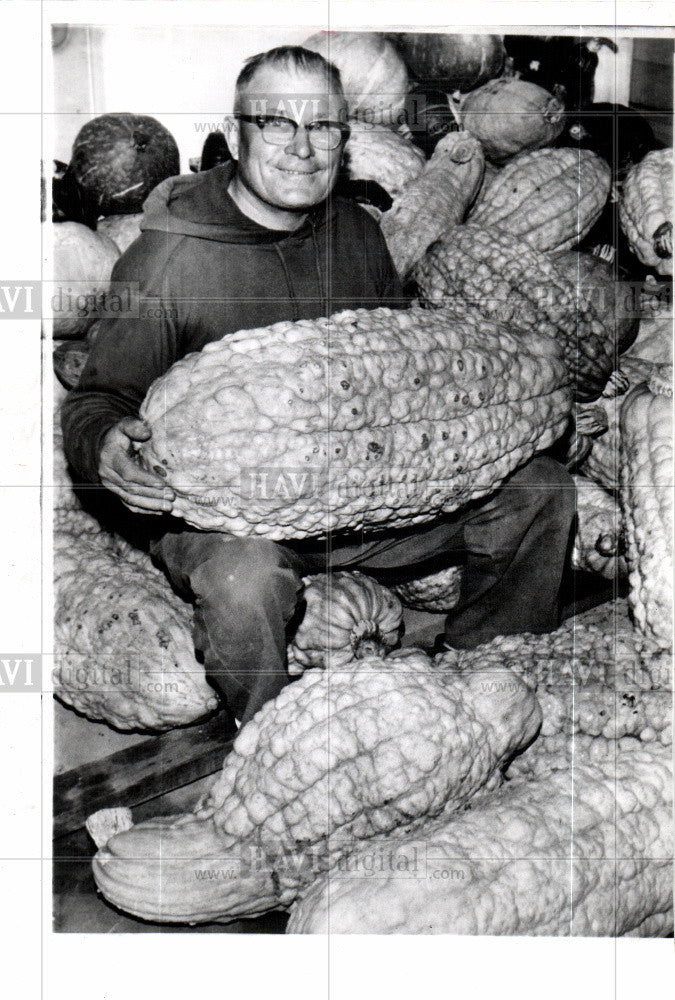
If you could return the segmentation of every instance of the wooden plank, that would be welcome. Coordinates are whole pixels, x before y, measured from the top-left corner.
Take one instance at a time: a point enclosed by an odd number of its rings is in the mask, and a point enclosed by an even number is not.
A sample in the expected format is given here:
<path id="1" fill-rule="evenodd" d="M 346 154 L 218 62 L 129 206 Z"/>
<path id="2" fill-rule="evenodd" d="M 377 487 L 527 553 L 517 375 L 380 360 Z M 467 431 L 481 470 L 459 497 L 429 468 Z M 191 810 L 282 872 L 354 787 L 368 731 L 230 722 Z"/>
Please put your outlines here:
<path id="1" fill-rule="evenodd" d="M 225 756 L 232 744 L 227 712 L 221 712 L 201 725 L 176 730 L 144 740 L 128 748 L 57 775 L 54 780 L 54 836 L 59 837 L 82 827 L 88 815 L 100 808 L 112 806 L 134 806 L 220 770 Z"/>

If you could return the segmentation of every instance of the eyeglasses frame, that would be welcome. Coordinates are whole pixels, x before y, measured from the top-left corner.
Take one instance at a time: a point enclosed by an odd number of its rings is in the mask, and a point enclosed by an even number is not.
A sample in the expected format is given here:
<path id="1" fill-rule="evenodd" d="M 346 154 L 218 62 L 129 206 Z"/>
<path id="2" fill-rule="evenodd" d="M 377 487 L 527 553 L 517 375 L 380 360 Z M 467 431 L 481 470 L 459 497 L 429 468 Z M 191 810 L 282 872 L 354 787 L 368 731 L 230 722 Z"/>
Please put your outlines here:
<path id="1" fill-rule="evenodd" d="M 327 119 L 321 119 L 301 125 L 290 118 L 280 115 L 249 115 L 241 113 L 236 113 L 235 118 L 257 126 L 262 134 L 263 141 L 270 145 L 282 145 L 282 143 L 275 143 L 265 138 L 263 130 L 266 123 L 273 120 L 279 120 L 290 123 L 294 127 L 293 135 L 284 141 L 292 142 L 296 139 L 298 128 L 304 128 L 308 135 L 309 141 L 311 142 L 311 131 L 314 125 L 328 124 L 340 130 L 341 138 L 334 146 L 326 147 L 323 151 L 332 151 L 338 148 L 349 137 L 351 130 L 347 124 Z"/>

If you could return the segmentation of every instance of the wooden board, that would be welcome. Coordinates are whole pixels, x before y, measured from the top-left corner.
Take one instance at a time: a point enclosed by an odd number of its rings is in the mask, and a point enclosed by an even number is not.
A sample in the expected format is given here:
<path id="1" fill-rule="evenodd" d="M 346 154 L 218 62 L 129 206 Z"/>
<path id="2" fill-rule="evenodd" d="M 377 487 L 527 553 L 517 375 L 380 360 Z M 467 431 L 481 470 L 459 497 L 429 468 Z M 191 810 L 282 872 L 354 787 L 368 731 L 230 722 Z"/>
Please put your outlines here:
<path id="1" fill-rule="evenodd" d="M 202 724 L 143 738 L 104 757 L 86 762 L 57 774 L 54 780 L 53 810 L 54 836 L 59 837 L 81 828 L 90 814 L 100 808 L 115 806 L 134 806 L 220 770 L 224 758 L 232 743 L 227 712 L 221 712 Z"/>

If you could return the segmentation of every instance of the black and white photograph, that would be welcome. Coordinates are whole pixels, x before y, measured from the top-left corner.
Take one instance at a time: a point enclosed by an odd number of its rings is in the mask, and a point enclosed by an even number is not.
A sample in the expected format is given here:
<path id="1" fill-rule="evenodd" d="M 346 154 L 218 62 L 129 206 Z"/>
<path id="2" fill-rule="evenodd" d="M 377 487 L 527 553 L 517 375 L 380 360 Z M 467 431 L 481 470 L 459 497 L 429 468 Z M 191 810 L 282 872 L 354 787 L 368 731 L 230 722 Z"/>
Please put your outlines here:
<path id="1" fill-rule="evenodd" d="M 199 988 L 222 981 L 259 998 L 271 996 L 277 955 L 280 997 L 303 968 L 296 999 L 450 990 L 455 962 L 459 996 L 493 997 L 505 955 L 505 995 L 627 998 L 673 939 L 673 29 L 659 4 L 599 5 L 608 17 L 560 24 L 550 3 L 510 24 L 486 2 L 454 20 L 451 5 L 367 4 L 289 5 L 205 3 L 105 3 L 44 3 L 41 18 L 40 190 L 32 203 L 40 234 L 41 281 L 3 291 L 7 313 L 40 299 L 38 422 L 41 543 L 36 582 L 43 631 L 29 644 L 41 666 L 42 922 L 51 962 L 92 949 L 118 967 L 70 996 L 122 997 L 125 956 L 147 949 L 146 977 L 125 994 L 179 990 L 170 966 L 198 963 Z M 29 655 L 6 638 L 2 681 L 32 690 Z M 413 971 L 423 947 L 446 974 Z M 61 971 L 39 994 L 57 997 L 68 988 Z M 523 993 L 516 980 L 530 953 L 536 956 Z"/>

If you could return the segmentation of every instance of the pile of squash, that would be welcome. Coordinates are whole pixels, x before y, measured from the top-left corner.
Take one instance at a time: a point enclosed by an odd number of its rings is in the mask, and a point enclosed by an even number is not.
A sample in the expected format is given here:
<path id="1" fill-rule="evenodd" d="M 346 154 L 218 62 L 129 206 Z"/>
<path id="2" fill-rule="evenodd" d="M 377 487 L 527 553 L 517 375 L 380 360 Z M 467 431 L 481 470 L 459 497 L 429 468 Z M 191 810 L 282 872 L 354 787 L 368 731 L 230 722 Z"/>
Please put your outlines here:
<path id="1" fill-rule="evenodd" d="M 457 602 L 462 571 L 453 565 L 389 591 L 358 573 L 306 579 L 306 614 L 288 651 L 289 673 L 296 678 L 241 731 L 217 781 L 191 814 L 134 825 L 129 812 L 105 811 L 89 824 L 100 850 L 93 864 L 98 887 L 117 906 L 147 920 L 195 922 L 255 916 L 273 908 L 291 909 L 291 932 L 572 934 L 657 936 L 672 932 L 672 824 L 669 810 L 672 685 L 672 150 L 653 150 L 630 168 L 619 191 L 613 166 L 593 151 L 561 147 L 566 112 L 561 97 L 505 72 L 506 53 L 499 36 L 381 35 L 333 32 L 306 43 L 335 62 L 342 74 L 353 124 L 346 157 L 349 180 L 377 186 L 382 195 L 367 207 L 379 221 L 395 265 L 418 301 L 409 312 L 360 311 L 288 328 L 250 331 L 177 365 L 149 394 L 143 413 L 157 432 L 144 461 L 166 463 L 169 433 L 177 494 L 189 456 L 209 447 L 208 426 L 254 440 L 259 412 L 285 391 L 301 344 L 316 370 L 331 370 L 325 344 L 353 336 L 376 372 L 394 358 L 399 373 L 381 398 L 356 361 L 343 381 L 362 423 L 340 425 L 346 450 L 367 439 L 369 413 L 379 436 L 367 457 L 375 486 L 378 456 L 415 471 L 415 494 L 408 506 L 384 502 L 376 487 L 342 513 L 331 498 L 331 524 L 396 524 L 401 517 L 430 518 L 450 497 L 467 502 L 465 465 L 480 445 L 479 465 L 490 480 L 478 492 L 495 489 L 516 461 L 557 441 L 575 474 L 579 514 L 573 565 L 624 585 L 627 596 L 577 618 L 550 636 L 503 637 L 466 655 L 400 649 L 402 606 L 446 612 Z M 148 558 L 99 528 L 70 490 L 57 436 L 61 490 L 55 500 L 57 639 L 65 668 L 57 696 L 90 717 L 124 728 L 160 729 L 190 723 L 217 706 L 192 652 L 189 613 Z M 210 502 L 206 513 L 194 495 L 182 497 L 179 512 L 198 526 L 285 538 L 290 523 L 308 535 L 325 533 L 326 524 L 307 498 L 295 496 L 263 522 Z M 456 122 L 425 157 L 404 120 L 410 88 L 421 81 L 460 95 L 451 104 Z M 595 227 L 613 196 L 638 272 L 649 276 L 642 290 L 625 284 L 606 245 L 589 252 Z M 232 428 L 222 383 L 235 386 L 244 365 L 254 381 L 257 346 L 280 339 L 278 385 L 246 383 L 252 402 Z M 367 855 L 414 865 L 421 847 L 457 878 L 433 880 L 428 868 L 413 878 L 363 878 Z M 141 664 L 127 700 L 87 694 L 98 664 L 112 659 Z M 295 455 L 321 444 L 327 413 L 342 413 L 339 379 L 291 439 Z M 70 231 L 92 282 L 103 282 L 117 255 L 101 233 Z M 151 702 L 142 695 L 154 673 L 171 679 L 183 671 L 187 679 Z M 208 396 L 212 420 L 194 420 L 192 381 Z M 239 874 L 229 881 L 193 878 L 215 860 Z M 490 352 L 508 360 L 512 373 L 488 375 Z M 137 223 L 100 225 L 114 238 L 128 239 Z M 86 599 L 72 566 L 89 562 Z M 500 382 L 509 387 L 498 424 L 493 421 Z M 155 632 L 139 637 L 140 606 Z M 157 404 L 170 392 L 170 421 Z M 263 414 L 277 434 L 278 409 Z M 162 601 L 173 627 L 161 630 Z M 82 337 L 84 325 L 54 333 Z M 208 472 L 223 483 L 224 467 Z"/>

